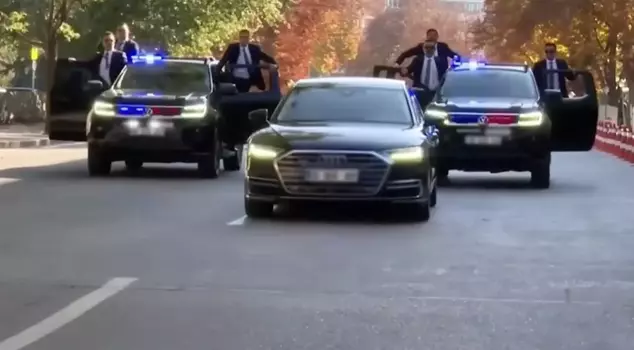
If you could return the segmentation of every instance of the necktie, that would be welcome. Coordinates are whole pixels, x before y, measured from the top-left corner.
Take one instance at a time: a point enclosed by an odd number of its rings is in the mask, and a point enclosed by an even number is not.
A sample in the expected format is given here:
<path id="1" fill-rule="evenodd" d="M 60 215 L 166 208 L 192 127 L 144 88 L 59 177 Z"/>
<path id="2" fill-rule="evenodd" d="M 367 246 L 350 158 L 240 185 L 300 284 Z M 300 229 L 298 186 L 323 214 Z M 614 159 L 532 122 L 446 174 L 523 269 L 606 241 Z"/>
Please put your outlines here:
<path id="1" fill-rule="evenodd" d="M 549 76 L 549 89 L 555 89 L 556 87 L 555 82 L 556 76 L 554 64 L 554 61 L 550 61 L 549 64 L 550 65 L 549 69 L 551 74 L 547 75 Z"/>
<path id="2" fill-rule="evenodd" d="M 246 47 L 242 47 L 242 51 L 246 64 L 251 65 L 251 61 L 248 54 L 247 55 Z"/>
<path id="3" fill-rule="evenodd" d="M 106 52 L 104 56 L 105 64 L 105 68 L 108 69 L 110 68 L 110 52 Z"/>
<path id="4" fill-rule="evenodd" d="M 427 58 L 426 61 L 426 66 L 425 70 L 423 83 L 425 86 L 425 87 L 429 88 L 431 80 L 431 63 L 432 63 L 430 58 Z"/>

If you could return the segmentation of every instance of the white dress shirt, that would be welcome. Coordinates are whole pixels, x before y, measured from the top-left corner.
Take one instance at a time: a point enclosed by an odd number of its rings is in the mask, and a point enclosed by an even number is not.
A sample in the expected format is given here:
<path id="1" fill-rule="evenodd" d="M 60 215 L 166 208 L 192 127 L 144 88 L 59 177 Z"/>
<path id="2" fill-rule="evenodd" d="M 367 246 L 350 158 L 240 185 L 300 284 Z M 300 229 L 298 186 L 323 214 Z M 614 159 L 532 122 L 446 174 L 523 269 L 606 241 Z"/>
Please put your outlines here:
<path id="1" fill-rule="evenodd" d="M 248 45 L 244 46 L 239 46 L 240 52 L 238 57 L 237 64 L 253 64 Z M 249 70 L 246 68 L 235 68 L 233 72 L 234 77 L 244 79 L 249 79 L 250 77 Z"/>
<path id="2" fill-rule="evenodd" d="M 545 86 L 549 89 L 560 90 L 559 81 L 559 77 L 558 73 L 552 73 L 550 74 L 546 74 L 547 85 Z M 547 71 L 554 70 L 558 70 L 556 60 L 546 60 L 547 65 L 546 67 Z"/>
<path id="3" fill-rule="evenodd" d="M 112 83 L 110 77 L 110 66 L 111 64 L 113 51 L 104 51 L 101 62 L 100 61 L 99 73 L 100 77 L 109 85 L 113 84 Z"/>
<path id="4" fill-rule="evenodd" d="M 438 71 L 436 63 L 434 57 L 424 57 L 424 63 L 422 68 L 421 77 L 421 82 L 423 85 L 427 81 L 426 74 L 428 68 L 426 67 L 430 66 L 429 71 L 430 76 L 428 82 L 427 87 L 431 90 L 436 90 L 439 84 Z"/>

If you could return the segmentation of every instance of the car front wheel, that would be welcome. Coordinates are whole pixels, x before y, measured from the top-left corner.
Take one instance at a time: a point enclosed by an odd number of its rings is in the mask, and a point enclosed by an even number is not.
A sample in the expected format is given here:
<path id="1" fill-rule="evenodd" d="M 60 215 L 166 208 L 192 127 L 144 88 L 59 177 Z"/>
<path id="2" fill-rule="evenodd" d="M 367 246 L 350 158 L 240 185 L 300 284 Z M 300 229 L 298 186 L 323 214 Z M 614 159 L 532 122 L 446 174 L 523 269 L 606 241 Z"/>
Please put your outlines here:
<path id="1" fill-rule="evenodd" d="M 548 155 L 536 160 L 531 171 L 531 183 L 532 187 L 539 189 L 546 189 L 550 187 L 550 170 L 551 158 L 549 153 Z"/>
<path id="2" fill-rule="evenodd" d="M 88 171 L 90 176 L 105 176 L 110 174 L 112 166 L 112 162 L 108 155 L 106 151 L 98 147 L 99 146 L 88 144 L 88 155 L 87 159 L 88 165 Z"/>
<path id="3" fill-rule="evenodd" d="M 274 208 L 274 204 L 267 202 L 250 200 L 245 198 L 244 204 L 245 208 L 245 212 L 248 217 L 257 218 L 269 218 L 273 216 Z"/>

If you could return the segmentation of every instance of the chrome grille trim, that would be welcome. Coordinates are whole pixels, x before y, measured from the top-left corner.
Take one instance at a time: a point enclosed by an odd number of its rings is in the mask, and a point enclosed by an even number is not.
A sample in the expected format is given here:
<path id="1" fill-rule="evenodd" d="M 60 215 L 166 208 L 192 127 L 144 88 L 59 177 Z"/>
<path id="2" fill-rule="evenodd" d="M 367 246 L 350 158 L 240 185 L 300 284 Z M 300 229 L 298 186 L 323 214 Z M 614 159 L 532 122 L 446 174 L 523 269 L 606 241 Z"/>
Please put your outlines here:
<path id="1" fill-rule="evenodd" d="M 274 162 L 274 168 L 282 187 L 284 191 L 292 195 L 305 196 L 338 197 L 367 197 L 376 196 L 383 188 L 388 178 L 391 171 L 392 163 L 389 158 L 373 151 L 343 150 L 292 150 L 277 157 Z M 364 186 L 357 184 L 314 184 L 301 180 L 295 180 L 296 186 L 306 187 L 316 189 L 326 189 L 330 186 L 331 190 L 326 190 L 321 192 L 301 191 L 292 190 L 290 182 L 294 181 L 283 174 L 284 169 L 284 165 L 280 165 L 287 157 L 301 155 L 325 155 L 368 156 L 376 159 L 376 163 L 384 166 L 381 171 L 383 172 L 377 182 Z M 331 188 L 336 187 L 342 187 L 344 186 L 351 187 L 356 186 L 361 188 L 357 191 L 343 193 Z M 351 163 L 351 168 L 362 170 L 359 165 L 355 166 Z M 294 170 L 302 170 L 300 166 L 296 166 Z"/>

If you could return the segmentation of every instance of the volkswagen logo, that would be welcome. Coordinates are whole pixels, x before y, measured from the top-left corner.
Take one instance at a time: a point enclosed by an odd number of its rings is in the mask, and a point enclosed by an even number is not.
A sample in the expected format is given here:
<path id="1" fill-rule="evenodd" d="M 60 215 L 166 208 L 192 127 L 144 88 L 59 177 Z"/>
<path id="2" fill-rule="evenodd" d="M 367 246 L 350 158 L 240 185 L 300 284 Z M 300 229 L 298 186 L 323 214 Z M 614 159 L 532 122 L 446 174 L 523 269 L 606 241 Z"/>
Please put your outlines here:
<path id="1" fill-rule="evenodd" d="M 489 121 L 487 116 L 480 116 L 478 119 L 478 124 L 482 126 L 484 126 L 488 125 Z"/>
<path id="2" fill-rule="evenodd" d="M 320 155 L 318 159 L 318 163 L 329 167 L 338 167 L 347 164 L 347 157 L 344 155 Z"/>

